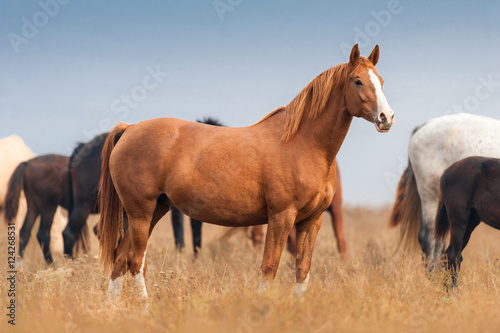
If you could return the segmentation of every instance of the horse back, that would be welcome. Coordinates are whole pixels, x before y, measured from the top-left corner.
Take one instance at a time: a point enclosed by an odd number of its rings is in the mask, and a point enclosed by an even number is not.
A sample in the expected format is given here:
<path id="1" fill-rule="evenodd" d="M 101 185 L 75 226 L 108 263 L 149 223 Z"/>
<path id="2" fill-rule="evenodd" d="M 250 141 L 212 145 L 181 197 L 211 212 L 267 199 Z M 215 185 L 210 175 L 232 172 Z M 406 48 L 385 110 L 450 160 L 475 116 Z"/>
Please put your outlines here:
<path id="1" fill-rule="evenodd" d="M 67 192 L 68 188 L 67 175 L 67 168 L 69 161 L 69 157 L 55 154 L 49 154 L 36 157 L 28 161 L 25 171 L 24 180 L 25 184 L 24 188 L 26 196 L 35 199 L 39 204 L 50 203 L 60 205 L 67 209 L 68 207 L 68 201 Z"/>
<path id="2" fill-rule="evenodd" d="M 454 163 L 472 155 L 479 155 L 500 158 L 500 120 L 469 114 L 454 114 L 431 119 L 417 129 L 411 137 L 409 147 L 409 156 L 414 172 L 419 193 L 423 201 L 437 203 L 439 189 L 437 185 L 443 172 Z"/>
<path id="3" fill-rule="evenodd" d="M 233 224 L 246 225 L 265 223 L 269 209 L 280 210 L 293 203 L 300 209 L 310 211 L 315 207 L 322 212 L 332 200 L 333 188 L 329 182 L 335 177 L 335 166 L 329 165 L 327 169 L 334 169 L 329 175 L 331 179 L 326 179 L 328 172 L 321 176 L 314 172 L 303 163 L 311 163 L 306 159 L 296 160 L 294 152 L 287 152 L 287 145 L 281 145 L 279 138 L 274 137 L 276 131 L 260 126 L 237 128 L 216 127 L 172 118 L 159 118 L 142 122 L 128 127 L 114 147 L 110 157 L 110 172 L 120 196 L 130 191 L 143 191 L 143 196 L 154 198 L 165 193 L 174 205 L 184 213 L 196 219 L 218 224 L 229 225 Z M 131 174 L 140 178 L 131 183 L 125 175 Z M 323 202 L 328 193 L 330 201 L 325 206 Z M 305 202 L 297 202 L 304 198 L 314 198 Z M 192 207 L 204 207 L 201 209 L 194 211 Z M 233 221 L 236 215 L 241 220 Z"/>

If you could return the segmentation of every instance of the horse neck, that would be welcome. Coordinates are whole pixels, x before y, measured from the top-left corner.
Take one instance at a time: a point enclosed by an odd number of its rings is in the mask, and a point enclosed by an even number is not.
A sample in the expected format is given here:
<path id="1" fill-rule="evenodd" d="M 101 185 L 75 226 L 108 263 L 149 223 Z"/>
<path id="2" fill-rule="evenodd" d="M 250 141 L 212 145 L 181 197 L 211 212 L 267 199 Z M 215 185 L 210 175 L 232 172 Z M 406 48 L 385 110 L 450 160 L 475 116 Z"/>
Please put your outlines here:
<path id="1" fill-rule="evenodd" d="M 306 114 L 303 120 L 297 136 L 307 137 L 308 143 L 317 150 L 321 151 L 326 160 L 327 165 L 332 165 L 335 158 L 347 134 L 353 117 L 347 110 L 343 97 L 343 86 L 334 89 L 328 101 L 324 110 L 314 119 L 310 119 Z M 311 111 L 307 109 L 306 113 Z"/>

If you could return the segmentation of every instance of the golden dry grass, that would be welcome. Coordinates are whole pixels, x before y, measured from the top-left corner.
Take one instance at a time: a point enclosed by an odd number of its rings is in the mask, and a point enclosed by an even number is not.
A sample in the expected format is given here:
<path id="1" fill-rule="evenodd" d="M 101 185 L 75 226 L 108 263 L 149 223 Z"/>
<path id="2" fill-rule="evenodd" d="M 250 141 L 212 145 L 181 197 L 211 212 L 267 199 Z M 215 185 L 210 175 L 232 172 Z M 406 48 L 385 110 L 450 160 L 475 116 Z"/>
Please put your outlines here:
<path id="1" fill-rule="evenodd" d="M 291 255 L 284 253 L 275 283 L 263 297 L 257 294 L 261 253 L 255 254 L 243 232 L 236 235 L 228 242 L 222 243 L 216 240 L 224 228 L 204 224 L 204 248 L 199 258 L 193 262 L 189 239 L 190 231 L 186 223 L 186 250 L 181 255 L 175 251 L 169 217 L 160 223 L 153 233 L 148 249 L 148 269 L 146 281 L 150 299 L 148 308 L 134 301 L 131 278 L 127 279 L 128 287 L 120 305 L 111 308 L 105 297 L 109 279 L 98 271 L 97 244 L 94 238 L 92 254 L 73 261 L 58 259 L 52 268 L 46 268 L 34 236 L 27 249 L 24 271 L 18 273 L 16 330 L 26 332 L 80 332 L 93 331 L 145 332 L 149 331 L 236 332 L 279 332 L 283 331 L 326 332 L 500 332 L 500 232 L 483 225 L 474 232 L 470 244 L 464 252 L 464 259 L 457 292 L 448 295 L 443 288 L 444 274 L 427 277 L 418 253 L 407 255 L 392 253 L 396 245 L 396 232 L 385 227 L 390 208 L 377 209 L 346 208 L 345 229 L 350 261 L 344 263 L 340 261 L 335 245 L 329 216 L 325 214 L 324 223 L 316 244 L 309 288 L 302 300 L 296 301 L 294 295 L 294 275 Z M 6 241 L 5 228 L 1 228 L 0 241 L 0 262 L 6 263 Z M 5 314 L 7 282 L 3 277 L 0 282 L 2 298 L 1 308 Z M 0 326 L 2 332 L 12 331 L 3 312 Z"/>

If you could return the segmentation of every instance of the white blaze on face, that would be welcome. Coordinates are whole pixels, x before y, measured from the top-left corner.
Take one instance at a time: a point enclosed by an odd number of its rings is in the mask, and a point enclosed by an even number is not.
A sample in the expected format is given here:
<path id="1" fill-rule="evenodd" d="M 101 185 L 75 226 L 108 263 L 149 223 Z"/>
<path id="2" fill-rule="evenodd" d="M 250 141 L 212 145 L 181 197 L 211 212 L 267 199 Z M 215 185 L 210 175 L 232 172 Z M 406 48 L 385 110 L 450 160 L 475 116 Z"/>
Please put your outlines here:
<path id="1" fill-rule="evenodd" d="M 392 122 L 392 117 L 394 113 L 388 104 L 387 100 L 382 90 L 381 84 L 379 79 L 376 74 L 371 70 L 373 69 L 369 69 L 368 72 L 371 81 L 375 89 L 375 94 L 376 96 L 378 109 L 377 112 L 378 118 L 382 112 L 384 112 L 389 122 Z M 380 121 L 381 121 L 380 117 L 379 120 Z"/>

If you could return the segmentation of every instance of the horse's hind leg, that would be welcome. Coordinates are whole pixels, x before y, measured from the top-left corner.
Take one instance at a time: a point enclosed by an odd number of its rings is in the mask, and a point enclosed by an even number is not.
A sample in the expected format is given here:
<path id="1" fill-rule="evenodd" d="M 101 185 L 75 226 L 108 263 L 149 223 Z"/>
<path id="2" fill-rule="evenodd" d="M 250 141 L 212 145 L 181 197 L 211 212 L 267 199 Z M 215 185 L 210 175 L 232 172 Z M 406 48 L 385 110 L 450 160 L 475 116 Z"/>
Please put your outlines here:
<path id="1" fill-rule="evenodd" d="M 22 227 L 20 231 L 19 252 L 19 256 L 23 259 L 24 251 L 29 241 L 31 234 L 32 229 L 37 217 L 39 213 L 33 202 L 27 201 L 27 213 Z"/>
<path id="2" fill-rule="evenodd" d="M 316 238 L 322 223 L 322 215 L 320 215 L 301 222 L 296 224 L 297 232 L 297 249 L 296 262 L 296 296 L 299 297 L 306 291 L 308 285 L 312 254 Z"/>
<path id="3" fill-rule="evenodd" d="M 192 218 L 190 219 L 191 225 L 193 244 L 193 248 L 195 257 L 197 257 L 199 249 L 201 249 L 201 240 L 202 226 L 202 222 Z"/>
<path id="4" fill-rule="evenodd" d="M 338 193 L 336 193 L 332 202 L 332 204 L 328 207 L 328 211 L 330 212 L 332 220 L 332 224 L 334 231 L 335 236 L 337 240 L 337 246 L 340 253 L 343 261 L 347 261 L 347 252 L 344 234 L 343 227 L 343 216 L 341 196 L 339 200 L 337 196 Z"/>
<path id="5" fill-rule="evenodd" d="M 473 231 L 479 224 L 481 220 L 474 210 L 472 210 L 469 219 L 462 243 L 462 251 L 464 250 L 470 239 L 471 234 Z"/>
<path id="6" fill-rule="evenodd" d="M 262 245 L 264 242 L 264 226 L 262 225 L 258 225 L 250 227 L 250 234 L 249 236 L 251 240 L 253 248 L 257 251 L 259 251 L 262 249 Z"/>
<path id="7" fill-rule="evenodd" d="M 438 261 L 441 256 L 444 245 L 442 241 L 436 241 L 434 237 L 434 224 L 437 208 L 438 199 L 437 194 L 433 195 L 427 194 L 427 196 L 422 198 L 422 213 L 420 230 L 418 236 L 418 240 L 427 260 L 426 265 L 429 272 L 433 270 L 436 261 Z"/>
<path id="8" fill-rule="evenodd" d="M 86 227 L 86 222 L 88 217 L 92 211 L 92 207 L 89 205 L 75 202 L 74 207 L 69 217 L 67 226 L 63 232 L 64 246 L 64 254 L 72 258 L 74 254 L 73 252 L 74 246 L 82 230 L 82 228 Z"/>
<path id="9" fill-rule="evenodd" d="M 130 236 L 128 230 L 124 235 L 121 241 L 118 245 L 114 252 L 114 260 L 113 269 L 109 286 L 108 291 L 109 296 L 114 300 L 120 295 L 122 290 L 123 284 L 123 277 L 126 273 L 128 269 L 128 262 L 131 258 L 130 245 Z"/>
<path id="10" fill-rule="evenodd" d="M 463 258 L 461 253 L 468 241 L 471 233 L 478 224 L 474 221 L 469 228 L 469 221 L 472 214 L 469 207 L 461 208 L 454 208 L 450 209 L 448 205 L 448 217 L 450 225 L 450 245 L 446 252 L 448 259 L 448 268 L 451 272 L 452 277 L 452 281 L 454 288 L 457 284 L 457 275 Z"/>
<path id="11" fill-rule="evenodd" d="M 168 211 L 170 207 L 164 194 L 155 201 L 151 201 L 140 203 L 133 207 L 128 207 L 128 212 L 127 216 L 128 222 L 128 229 L 125 233 L 124 237 L 115 251 L 115 260 L 109 288 L 110 295 L 115 298 L 120 294 L 123 283 L 122 279 L 129 268 L 134 278 L 136 288 L 140 297 L 147 298 L 147 292 L 145 284 L 145 275 L 147 266 L 146 257 L 147 241 L 154 227 L 157 223 Z M 153 211 L 148 217 L 147 211 Z"/>
<path id="12" fill-rule="evenodd" d="M 295 225 L 290 232 L 287 239 L 287 249 L 292 256 L 295 256 L 296 254 L 296 230 Z"/>
<path id="13" fill-rule="evenodd" d="M 471 211 L 468 221 L 464 224 L 463 219 L 460 226 L 454 226 L 452 223 L 451 230 L 450 246 L 447 251 L 448 259 L 448 265 L 451 270 L 453 287 L 457 287 L 457 277 L 460 270 L 461 263 L 463 259 L 462 256 L 462 251 L 464 250 L 470 239 L 470 237 L 473 231 L 480 223 L 480 219 L 474 211 Z"/>
<path id="14" fill-rule="evenodd" d="M 50 251 L 50 232 L 57 206 L 47 206 L 41 213 L 41 217 L 40 226 L 37 234 L 37 238 L 43 252 L 46 263 L 50 265 L 53 261 Z"/>
<path id="15" fill-rule="evenodd" d="M 181 212 L 174 206 L 172 206 L 171 213 L 173 230 L 175 242 L 175 246 L 177 250 L 182 251 L 185 245 L 184 240 L 183 216 L 182 212 Z"/>

